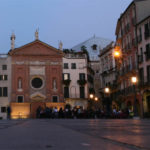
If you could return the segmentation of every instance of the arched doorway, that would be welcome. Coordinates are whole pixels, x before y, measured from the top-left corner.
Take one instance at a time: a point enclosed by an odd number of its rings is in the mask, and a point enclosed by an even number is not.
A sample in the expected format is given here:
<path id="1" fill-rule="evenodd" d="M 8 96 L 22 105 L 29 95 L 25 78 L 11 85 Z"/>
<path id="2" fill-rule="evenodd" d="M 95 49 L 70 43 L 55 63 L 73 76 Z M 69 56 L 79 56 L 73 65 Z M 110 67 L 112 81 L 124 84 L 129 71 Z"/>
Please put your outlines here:
<path id="1" fill-rule="evenodd" d="M 41 108 L 41 110 L 45 110 L 46 106 L 46 103 L 44 102 L 46 97 L 42 94 L 38 92 L 35 93 L 30 96 L 31 100 L 30 110 L 31 114 L 31 118 L 36 118 L 37 112 L 37 110 L 40 106 Z"/>
<path id="2" fill-rule="evenodd" d="M 31 113 L 31 118 L 36 118 L 37 114 L 37 110 L 40 106 L 41 108 L 41 110 L 45 110 L 46 106 L 45 102 L 32 102 L 30 107 Z"/>

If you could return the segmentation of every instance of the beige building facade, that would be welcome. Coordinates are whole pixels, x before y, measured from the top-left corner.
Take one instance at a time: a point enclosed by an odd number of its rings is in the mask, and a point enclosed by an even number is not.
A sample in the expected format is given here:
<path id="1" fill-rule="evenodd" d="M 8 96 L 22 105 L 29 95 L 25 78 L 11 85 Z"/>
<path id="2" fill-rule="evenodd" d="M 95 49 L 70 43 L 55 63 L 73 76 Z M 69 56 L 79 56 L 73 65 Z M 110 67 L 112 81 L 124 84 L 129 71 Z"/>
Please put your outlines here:
<path id="1" fill-rule="evenodd" d="M 0 57 L 0 117 L 4 119 L 8 118 L 7 117 L 7 107 L 8 107 L 10 103 L 11 91 L 11 81 L 10 83 L 11 79 L 11 57 L 10 57 L 7 55 L 5 55 L 1 54 Z"/>

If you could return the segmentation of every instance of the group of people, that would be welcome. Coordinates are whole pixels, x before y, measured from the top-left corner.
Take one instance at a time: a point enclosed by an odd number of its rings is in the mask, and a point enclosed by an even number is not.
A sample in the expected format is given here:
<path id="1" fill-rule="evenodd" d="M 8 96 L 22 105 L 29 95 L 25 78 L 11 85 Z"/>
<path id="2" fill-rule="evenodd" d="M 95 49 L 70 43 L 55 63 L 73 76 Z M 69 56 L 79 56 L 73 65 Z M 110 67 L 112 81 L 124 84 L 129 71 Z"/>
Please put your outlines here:
<path id="1" fill-rule="evenodd" d="M 74 109 L 68 108 L 63 108 L 65 109 L 60 108 L 58 111 L 57 107 L 52 108 L 46 107 L 44 110 L 43 108 L 39 106 L 36 111 L 36 118 L 74 118 L 84 119 L 101 118 L 132 118 L 131 113 L 129 109 L 122 110 L 116 111 L 118 110 L 114 109 L 110 112 L 105 111 L 107 110 L 99 109 L 95 110 L 91 109 L 83 109 L 82 107 L 78 108 L 72 108 Z"/>

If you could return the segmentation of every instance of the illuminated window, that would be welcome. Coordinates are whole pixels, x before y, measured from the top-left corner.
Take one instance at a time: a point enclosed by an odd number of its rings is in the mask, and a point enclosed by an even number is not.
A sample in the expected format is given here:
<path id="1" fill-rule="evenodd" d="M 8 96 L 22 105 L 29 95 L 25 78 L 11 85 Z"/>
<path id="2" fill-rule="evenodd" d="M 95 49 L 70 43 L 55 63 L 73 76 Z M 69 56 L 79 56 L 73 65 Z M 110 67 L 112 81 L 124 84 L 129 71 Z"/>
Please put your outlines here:
<path id="1" fill-rule="evenodd" d="M 63 76 L 63 80 L 70 80 L 70 74 L 68 73 L 64 73 Z"/>

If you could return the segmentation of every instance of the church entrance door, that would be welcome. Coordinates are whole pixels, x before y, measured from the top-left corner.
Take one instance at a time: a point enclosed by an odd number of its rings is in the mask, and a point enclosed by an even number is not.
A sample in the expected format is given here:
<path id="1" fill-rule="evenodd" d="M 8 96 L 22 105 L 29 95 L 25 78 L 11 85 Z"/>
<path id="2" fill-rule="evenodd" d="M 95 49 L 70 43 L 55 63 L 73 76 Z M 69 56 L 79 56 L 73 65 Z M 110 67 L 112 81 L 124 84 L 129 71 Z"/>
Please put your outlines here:
<path id="1" fill-rule="evenodd" d="M 37 118 L 37 110 L 40 106 L 42 112 L 43 110 L 44 112 L 46 105 L 44 102 L 32 102 L 31 105 L 31 118 Z"/>

